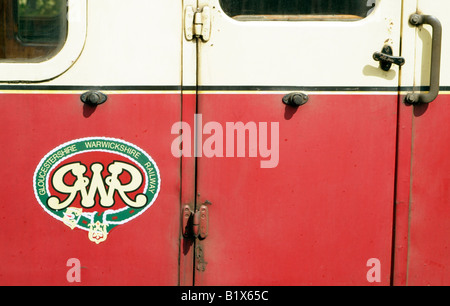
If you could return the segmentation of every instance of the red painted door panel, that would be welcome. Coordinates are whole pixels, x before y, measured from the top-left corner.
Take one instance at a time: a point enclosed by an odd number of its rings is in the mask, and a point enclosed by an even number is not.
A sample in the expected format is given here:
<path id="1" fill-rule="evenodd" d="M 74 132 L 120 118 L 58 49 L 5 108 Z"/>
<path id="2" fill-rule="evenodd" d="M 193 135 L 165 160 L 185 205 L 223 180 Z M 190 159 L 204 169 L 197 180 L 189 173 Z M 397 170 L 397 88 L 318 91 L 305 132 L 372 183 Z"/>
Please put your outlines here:
<path id="1" fill-rule="evenodd" d="M 264 95 L 235 94 L 221 95 L 208 94 L 200 97 L 200 111 L 203 115 L 203 123 L 216 121 L 225 126 L 227 122 L 279 122 L 279 162 L 277 167 L 264 170 L 259 163 L 267 158 L 199 158 L 198 190 L 201 203 L 210 201 L 209 214 L 210 229 L 208 238 L 200 243 L 206 263 L 205 271 L 196 273 L 196 284 L 237 285 L 269 285 L 350 284 L 359 285 L 366 284 L 367 261 L 374 257 L 382 262 L 382 284 L 389 284 L 392 228 L 392 203 L 395 161 L 396 96 L 335 95 L 310 95 L 311 102 L 298 109 L 282 105 L 280 94 Z"/>
<path id="2" fill-rule="evenodd" d="M 448 15 L 444 13 L 448 10 L 449 2 L 444 0 L 430 1 L 421 0 L 416 2 L 412 0 L 405 8 L 405 19 L 414 13 L 433 16 L 440 22 L 442 29 L 440 65 L 433 64 L 432 57 L 433 46 L 438 46 L 432 41 L 439 41 L 439 37 L 430 25 L 404 27 L 403 39 L 403 49 L 409 63 L 414 64 L 402 71 L 402 84 L 409 87 L 407 92 L 426 93 L 430 84 L 430 72 L 432 65 L 434 72 L 440 70 L 440 84 L 440 92 L 436 99 L 428 104 L 409 106 L 402 104 L 400 108 L 398 169 L 399 177 L 397 185 L 397 217 L 396 262 L 395 269 L 398 273 L 394 279 L 394 284 L 405 285 L 448 285 L 450 281 L 448 270 L 450 265 L 449 237 L 450 231 L 450 163 L 448 158 L 450 154 L 450 145 L 449 125 L 450 121 L 449 92 L 450 77 L 449 73 L 450 63 L 447 55 L 450 44 L 448 29 L 450 25 Z"/>
<path id="3" fill-rule="evenodd" d="M 91 18 L 87 35 L 81 26 L 79 48 L 84 50 L 54 71 L 67 71 L 40 84 L 1 84 L 0 105 L 2 196 L 0 203 L 0 285 L 62 285 L 70 283 L 72 259 L 80 263 L 81 285 L 371 285 L 376 284 L 449 285 L 450 248 L 450 207 L 449 64 L 445 52 L 450 46 L 447 39 L 446 0 L 377 1 L 367 16 L 348 14 L 338 20 L 321 15 L 302 20 L 299 16 L 288 22 L 279 16 L 272 20 L 264 13 L 264 22 L 248 16 L 228 16 L 219 0 L 184 1 L 184 5 L 210 6 L 211 36 L 189 40 L 183 34 L 180 1 L 154 2 L 139 0 L 134 7 L 111 5 L 107 23 L 94 23 L 92 16 L 101 13 L 102 4 L 89 2 Z M 428 86 L 431 32 L 429 28 L 408 26 L 408 16 L 417 11 L 440 18 L 444 29 L 440 96 L 429 105 L 406 106 L 400 93 Z M 208 235 L 205 239 L 181 237 L 180 204 L 194 209 L 208 205 Z M 402 68 L 395 66 L 384 72 L 371 55 L 386 44 L 407 61 Z M 174 153 L 177 123 L 181 120 L 190 127 L 192 152 L 179 158 Z M 93 108 L 80 102 L 80 94 L 103 83 L 108 102 Z M 308 95 L 308 102 L 296 108 L 282 103 L 284 95 L 297 91 Z M 155 38 L 141 34 L 163 23 Z M 114 24 L 116 35 L 113 40 L 107 33 Z M 136 8 L 154 15 L 135 14 Z M 86 73 L 95 62 L 95 73 Z M 130 19 L 121 18 L 127 9 Z M 103 52 L 106 45 L 115 52 Z"/>
<path id="4" fill-rule="evenodd" d="M 203 117 L 203 149 L 221 152 L 210 144 L 219 138 L 223 140 L 223 157 L 199 156 L 197 174 L 197 206 L 209 202 L 209 233 L 207 239 L 196 241 L 195 284 L 203 285 L 389 285 L 391 275 L 398 98 L 398 66 L 385 73 L 372 58 L 373 52 L 381 50 L 383 43 L 391 44 L 395 54 L 399 54 L 401 11 L 401 1 L 380 1 L 371 15 L 359 21 L 331 21 L 323 16 L 297 22 L 267 21 L 232 20 L 221 10 L 218 1 L 212 0 L 213 31 L 209 42 L 199 42 L 199 77 L 198 112 Z M 299 91 L 310 96 L 307 103 L 299 107 L 287 106 L 282 102 L 284 95 Z M 238 140 L 240 131 L 234 133 L 234 148 L 228 153 L 230 134 L 226 126 L 238 124 L 248 128 L 245 140 Z M 266 153 L 270 147 L 273 159 L 270 167 L 264 167 L 262 163 L 271 160 Z M 238 145 L 245 145 L 245 154 L 238 155 Z"/>
<path id="5" fill-rule="evenodd" d="M 408 264 L 408 285 L 447 285 L 450 281 L 448 270 L 450 263 L 450 255 L 448 239 L 450 232 L 450 163 L 449 159 L 450 149 L 450 138 L 448 126 L 450 120 L 449 95 L 441 94 L 434 102 L 427 106 L 415 107 L 412 122 L 412 133 L 413 137 L 412 148 L 411 181 L 410 216 L 410 234 Z"/>
<path id="6" fill-rule="evenodd" d="M 79 94 L 57 93 L 0 94 L 0 127 L 2 131 L 0 138 L 3 146 L 1 162 L 3 191 L 0 206 L 2 212 L 0 238 L 2 249 L 0 253 L 0 283 L 4 285 L 61 285 L 68 284 L 67 274 L 71 267 L 67 262 L 71 258 L 78 259 L 81 265 L 81 285 L 178 285 L 178 269 L 179 247 L 178 242 L 179 226 L 180 165 L 178 160 L 169 154 L 171 138 L 170 125 L 180 119 L 180 94 L 153 94 L 149 92 L 137 94 L 108 94 L 108 102 L 95 108 L 82 104 Z M 47 153 L 66 142 L 89 137 L 99 136 L 123 140 L 138 147 L 152 157 L 159 170 L 161 180 L 160 191 L 153 204 L 144 213 L 109 232 L 106 240 L 98 244 L 88 240 L 88 232 L 77 228 L 73 230 L 47 213 L 39 203 L 33 192 L 33 175 L 39 163 Z M 164 137 L 164 130 L 169 134 Z"/>

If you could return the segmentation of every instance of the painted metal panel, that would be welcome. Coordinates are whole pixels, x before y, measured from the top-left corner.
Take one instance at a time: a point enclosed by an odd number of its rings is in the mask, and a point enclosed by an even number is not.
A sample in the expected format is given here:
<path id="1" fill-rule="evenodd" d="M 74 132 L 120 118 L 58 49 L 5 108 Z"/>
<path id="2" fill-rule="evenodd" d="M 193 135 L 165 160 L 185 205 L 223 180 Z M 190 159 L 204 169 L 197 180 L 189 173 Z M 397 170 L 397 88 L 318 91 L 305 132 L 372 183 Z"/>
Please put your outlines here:
<path id="1" fill-rule="evenodd" d="M 176 285 L 178 281 L 178 252 L 180 175 L 179 160 L 167 154 L 166 148 L 170 148 L 170 124 L 180 118 L 180 95 L 174 94 L 109 95 L 108 102 L 94 109 L 84 105 L 75 94 L 39 94 L 5 94 L 1 95 L 1 142 L 4 146 L 1 163 L 4 188 L 1 201 L 2 221 L 0 240 L 2 245 L 0 275 L 0 282 L 4 285 L 20 284 L 27 285 L 60 285 L 69 284 L 66 275 L 71 267 L 66 266 L 69 259 L 76 258 L 81 262 L 81 285 Z M 93 136 L 109 137 L 124 140 L 137 146 L 150 155 L 159 169 L 161 179 L 160 192 L 152 206 L 138 217 L 112 230 L 106 240 L 98 244 L 90 241 L 87 232 L 77 228 L 73 230 L 46 213 L 39 204 L 33 191 L 33 175 L 41 159 L 54 148 L 66 142 Z M 166 137 L 161 136 L 161 131 L 168 131 Z M 99 206 L 98 201 L 94 208 Z"/>
<path id="2" fill-rule="evenodd" d="M 261 169 L 261 161 L 268 159 L 260 156 L 248 158 L 248 141 L 246 158 L 199 158 L 198 187 L 200 203 L 211 202 L 209 213 L 210 228 L 208 238 L 199 242 L 206 264 L 203 272 L 197 265 L 196 282 L 200 285 L 319 285 L 369 284 L 366 277 L 368 260 L 375 257 L 381 261 L 381 284 L 388 285 L 390 281 L 394 179 L 395 168 L 396 96 L 344 95 L 311 95 L 310 102 L 298 109 L 282 106 L 280 94 L 207 94 L 199 96 L 203 123 L 216 121 L 225 127 L 227 122 L 269 122 L 274 122 L 279 123 L 279 164 L 274 168 Z"/>
<path id="3" fill-rule="evenodd" d="M 210 41 L 200 44 L 198 112 L 203 123 L 203 146 L 214 152 L 217 147 L 211 146 L 212 138 L 223 139 L 224 157 L 199 156 L 197 177 L 198 205 L 209 202 L 209 236 L 196 242 L 195 284 L 202 285 L 352 285 L 390 284 L 396 154 L 398 66 L 384 73 L 371 56 L 386 43 L 393 46 L 395 55 L 399 54 L 401 12 L 401 1 L 379 1 L 372 15 L 358 22 L 240 22 L 224 16 L 217 1 L 211 1 L 213 26 Z M 234 140 L 234 157 L 227 154 L 229 134 L 225 126 L 238 122 L 256 127 L 256 136 L 268 126 L 268 137 L 258 137 L 252 142 L 252 133 L 248 132 L 244 143 Z M 283 95 L 300 90 L 309 95 L 309 102 L 297 108 L 282 104 Z M 278 153 L 278 160 L 272 167 L 264 168 L 262 162 L 270 160 L 261 150 L 261 140 Z M 373 258 L 379 263 L 379 281 L 372 282 L 369 274 Z M 238 144 L 244 144 L 246 149 L 242 157 L 237 157 Z M 272 124 L 279 132 L 270 136 Z M 221 127 L 224 135 L 216 136 Z M 274 136 L 279 138 L 271 143 Z"/>
<path id="4" fill-rule="evenodd" d="M 82 21 L 90 27 L 75 28 L 77 23 L 69 23 L 71 33 L 86 30 L 86 40 L 80 55 L 71 59 L 71 67 L 61 75 L 53 74 L 47 82 L 28 84 L 3 82 L 0 86 L 0 126 L 2 130 L 0 142 L 7 149 L 0 151 L 3 189 L 1 205 L 2 215 L 0 239 L 0 285 L 177 285 L 190 278 L 180 274 L 180 229 L 181 159 L 171 155 L 171 126 L 182 118 L 182 52 L 181 32 L 182 14 L 182 2 L 174 0 L 161 2 L 141 0 L 126 1 L 68 1 L 87 4 Z M 94 107 L 83 104 L 79 97 L 88 90 L 100 90 L 109 97 L 104 104 Z M 41 195 L 51 194 L 59 204 L 76 195 L 70 207 L 83 208 L 83 215 L 78 219 L 77 210 L 68 212 L 65 208 L 49 210 L 50 204 Z M 10 63 L 9 69 L 2 69 L 2 76 L 10 74 L 6 81 L 18 80 L 14 68 L 25 66 L 28 73 L 40 78 L 39 71 L 32 65 L 21 63 Z M 93 231 L 91 237 L 99 243 L 91 241 L 88 230 L 89 220 L 107 223 L 107 239 L 100 242 L 102 233 Z M 154 176 L 158 168 L 160 177 L 159 191 L 152 204 L 144 210 L 140 201 L 151 196 Z M 80 263 L 81 282 L 70 283 L 71 263 Z M 72 146 L 61 146 L 68 143 L 75 145 L 77 140 L 83 141 L 85 152 L 71 151 Z M 47 72 L 67 70 L 55 61 L 50 61 L 45 65 L 53 65 Z M 99 141 L 93 153 L 86 151 L 87 139 Z M 74 166 L 60 170 L 65 161 L 85 170 L 79 178 Z M 151 158 L 155 166 L 148 169 L 139 157 Z M 96 201 L 92 208 L 79 200 L 91 197 Z M 78 221 L 73 230 L 63 221 Z M 140 185 L 136 191 L 130 189 L 140 180 Z M 69 51 L 79 50 L 68 44 Z M 48 174 L 45 180 L 39 180 L 41 175 Z M 100 202 L 104 198 L 115 203 Z M 77 190 L 76 194 L 66 190 Z M 103 170 L 98 170 L 101 162 Z"/>
<path id="5" fill-rule="evenodd" d="M 449 47 L 449 36 L 446 30 L 450 25 L 448 18 L 444 13 L 448 7 L 448 3 L 444 1 L 407 1 L 404 12 L 404 19 L 415 13 L 434 16 L 439 19 L 443 29 L 440 83 L 440 93 L 436 100 L 430 104 L 411 106 L 401 105 L 399 127 L 403 132 L 399 134 L 399 174 L 397 200 L 397 206 L 402 206 L 397 211 L 397 227 L 401 229 L 397 240 L 395 285 L 448 285 L 450 281 L 448 274 L 450 259 L 448 238 L 449 232 L 449 181 L 450 165 L 447 158 L 450 153 L 448 127 L 450 121 L 448 104 L 449 64 L 446 54 Z M 426 92 L 430 83 L 431 52 L 433 32 L 429 25 L 419 27 L 403 26 L 403 49 L 415 66 L 408 66 L 408 70 L 402 71 L 402 86 L 411 91 Z"/>
<path id="6" fill-rule="evenodd" d="M 450 281 L 448 270 L 450 264 L 449 237 L 450 231 L 449 223 L 450 213 L 450 163 L 448 157 L 450 153 L 448 127 L 450 121 L 449 96 L 441 94 L 433 103 L 427 106 L 415 107 L 413 117 L 413 132 L 411 176 L 410 227 L 410 238 L 408 262 L 408 285 L 448 285 Z"/>

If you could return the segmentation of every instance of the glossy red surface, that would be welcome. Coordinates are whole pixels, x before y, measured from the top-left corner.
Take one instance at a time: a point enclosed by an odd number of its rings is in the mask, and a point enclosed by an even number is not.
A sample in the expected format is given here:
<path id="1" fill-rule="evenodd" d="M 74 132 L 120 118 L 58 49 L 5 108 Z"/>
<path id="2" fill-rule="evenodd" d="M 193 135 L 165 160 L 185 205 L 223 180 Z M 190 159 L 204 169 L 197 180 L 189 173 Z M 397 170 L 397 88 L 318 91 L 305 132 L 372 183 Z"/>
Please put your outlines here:
<path id="1" fill-rule="evenodd" d="M 169 153 L 172 140 L 170 128 L 173 123 L 180 120 L 180 95 L 174 94 L 159 95 L 155 94 L 121 95 L 109 94 L 107 103 L 94 108 L 86 106 L 79 100 L 79 94 L 2 94 L 0 102 L 0 119 L 2 152 L 0 163 L 2 170 L 2 199 L 0 203 L 1 217 L 0 246 L 0 285 L 68 285 L 66 274 L 70 268 L 66 262 L 71 258 L 78 258 L 81 264 L 81 285 L 177 285 L 179 268 L 180 160 Z M 142 148 L 155 160 L 161 175 L 161 190 L 154 204 L 139 217 L 114 229 L 105 241 L 97 245 L 88 239 L 87 232 L 71 229 L 47 214 L 37 201 L 33 192 L 33 174 L 40 160 L 51 150 L 68 141 L 91 136 L 98 136 L 122 139 Z"/>
<path id="2" fill-rule="evenodd" d="M 205 272 L 196 272 L 196 284 L 203 285 L 310 285 L 367 285 L 368 259 L 379 258 L 381 265 L 381 284 L 388 285 L 390 281 L 396 149 L 397 111 L 397 95 L 311 95 L 309 103 L 297 109 L 281 104 L 282 95 L 219 95 L 207 94 L 199 96 L 199 112 L 204 122 L 217 121 L 223 126 L 228 122 L 279 122 L 279 163 L 276 168 L 262 169 L 259 158 L 230 158 L 198 158 L 198 183 L 199 202 L 210 201 L 209 214 L 210 229 L 208 238 L 201 242 L 204 258 L 207 263 Z"/>

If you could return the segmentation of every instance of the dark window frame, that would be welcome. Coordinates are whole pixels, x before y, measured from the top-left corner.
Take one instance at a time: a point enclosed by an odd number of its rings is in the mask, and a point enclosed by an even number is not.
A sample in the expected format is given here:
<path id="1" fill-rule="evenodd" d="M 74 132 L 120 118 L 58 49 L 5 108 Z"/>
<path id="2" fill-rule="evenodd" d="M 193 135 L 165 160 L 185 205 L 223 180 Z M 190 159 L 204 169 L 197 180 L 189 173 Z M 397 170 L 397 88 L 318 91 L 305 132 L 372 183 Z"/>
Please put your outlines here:
<path id="1" fill-rule="evenodd" d="M 239 21 L 354 21 L 364 19 L 372 12 L 376 5 L 376 1 L 372 0 L 292 0 L 219 0 L 222 10 L 230 17 Z M 369 6 L 370 1 L 374 3 Z"/>
<path id="2" fill-rule="evenodd" d="M 36 17 L 35 20 L 30 19 L 31 24 L 35 23 L 40 24 L 43 29 L 39 30 L 45 34 L 45 27 L 52 27 L 51 18 L 54 21 L 53 26 L 59 22 L 58 36 L 48 36 L 46 40 L 38 37 L 33 39 L 32 30 L 30 37 L 26 37 L 20 31 L 19 0 L 0 0 L 0 16 L 4 24 L 0 28 L 0 62 L 41 62 L 46 61 L 60 52 L 67 40 L 68 30 L 68 23 L 67 16 L 68 10 L 67 5 L 67 1 L 63 0 L 65 5 L 65 11 L 63 8 L 60 14 L 48 18 Z M 37 29 L 36 33 L 40 32 Z M 26 20 L 21 22 L 27 22 Z"/>

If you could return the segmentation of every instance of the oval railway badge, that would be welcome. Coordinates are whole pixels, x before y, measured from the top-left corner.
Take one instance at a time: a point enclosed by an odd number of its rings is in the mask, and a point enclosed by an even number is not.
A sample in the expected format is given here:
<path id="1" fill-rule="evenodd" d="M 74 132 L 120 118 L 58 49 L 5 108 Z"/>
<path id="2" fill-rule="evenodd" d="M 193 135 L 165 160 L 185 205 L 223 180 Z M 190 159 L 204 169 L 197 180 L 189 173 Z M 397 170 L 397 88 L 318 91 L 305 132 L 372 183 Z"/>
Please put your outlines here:
<path id="1" fill-rule="evenodd" d="M 157 165 L 147 153 L 135 145 L 118 139 L 98 137 L 78 139 L 64 144 L 51 151 L 41 160 L 34 173 L 34 190 L 37 200 L 46 212 L 72 229 L 78 228 L 88 232 L 88 238 L 97 244 L 106 240 L 111 230 L 117 226 L 124 224 L 142 214 L 153 204 L 157 197 L 160 189 L 161 179 Z"/>

